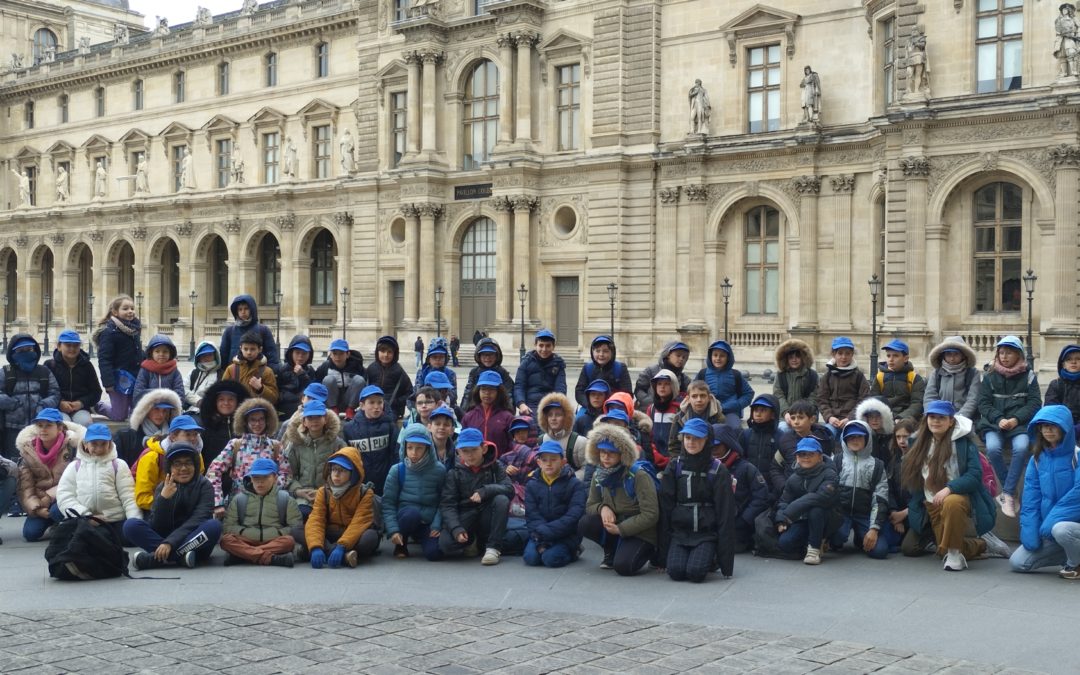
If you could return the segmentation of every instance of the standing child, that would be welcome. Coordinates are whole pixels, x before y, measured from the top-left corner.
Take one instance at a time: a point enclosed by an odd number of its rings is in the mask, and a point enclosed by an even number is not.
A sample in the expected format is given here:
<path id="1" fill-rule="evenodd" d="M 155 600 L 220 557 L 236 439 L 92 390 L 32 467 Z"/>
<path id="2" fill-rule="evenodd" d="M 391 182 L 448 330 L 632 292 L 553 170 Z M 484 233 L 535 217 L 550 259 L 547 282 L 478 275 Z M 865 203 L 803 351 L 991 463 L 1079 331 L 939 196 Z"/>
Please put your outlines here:
<path id="1" fill-rule="evenodd" d="M 141 324 L 137 316 L 134 302 L 129 295 L 118 295 L 110 304 L 106 316 L 99 322 L 99 326 L 94 335 L 98 341 L 98 363 L 103 387 L 110 397 L 109 418 L 114 421 L 126 420 L 131 406 L 135 380 L 140 364 L 145 358 L 141 343 Z"/>
<path id="2" fill-rule="evenodd" d="M 872 456 L 869 440 L 870 428 L 863 422 L 854 420 L 845 425 L 841 434 L 841 452 L 837 454 L 834 463 L 837 473 L 837 508 L 842 519 L 838 527 L 829 538 L 830 548 L 835 551 L 842 551 L 849 536 L 854 531 L 854 544 L 871 558 L 882 559 L 888 557 L 889 543 L 882 531 L 886 526 L 889 508 L 889 495 L 888 476 L 884 462 Z"/>
<path id="3" fill-rule="evenodd" d="M 57 381 L 49 369 L 39 363 L 41 356 L 41 349 L 36 340 L 26 333 L 18 333 L 8 342 L 6 355 L 8 363 L 3 368 L 4 385 L 0 391 L 0 412 L 3 416 L 4 439 L 0 453 L 9 458 L 16 458 L 19 452 L 17 439 L 38 414 L 46 409 L 55 409 L 59 403 L 61 394 Z"/>
<path id="4" fill-rule="evenodd" d="M 979 396 L 979 429 L 982 433 L 986 444 L 986 455 L 1002 483 L 1002 492 L 997 499 L 1005 516 L 1016 517 L 1015 495 L 1020 475 L 1027 463 L 1029 442 L 1027 426 L 1041 406 L 1041 393 L 1036 374 L 1025 360 L 1023 345 L 1016 336 L 1006 336 L 998 342 L 992 368 L 985 378 Z M 1007 440 L 1011 447 L 1011 462 L 1006 466 L 1003 447 Z"/>
<path id="5" fill-rule="evenodd" d="M 728 343 L 722 340 L 717 340 L 709 346 L 707 354 L 707 366 L 700 371 L 695 379 L 705 381 L 710 391 L 720 404 L 725 423 L 740 430 L 743 411 L 751 402 L 754 396 L 754 391 L 740 371 L 734 369 L 735 359 L 732 349 Z"/>
<path id="6" fill-rule="evenodd" d="M 379 386 L 383 391 L 387 393 L 388 407 L 395 420 L 400 420 L 404 414 L 407 402 L 413 390 L 413 383 L 399 362 L 399 346 L 397 341 L 393 336 L 387 335 L 379 338 L 376 343 L 375 350 L 375 358 L 367 367 L 365 374 L 367 384 Z"/>
<path id="7" fill-rule="evenodd" d="M 680 403 L 679 411 L 675 416 L 671 424 L 666 446 L 669 456 L 677 455 L 680 449 L 680 443 L 679 438 L 686 423 L 692 419 L 701 419 L 709 425 L 726 422 L 720 403 L 712 393 L 708 384 L 704 380 L 698 379 L 690 383 L 687 388 L 687 397 Z"/>
<path id="8" fill-rule="evenodd" d="M 560 444 L 571 467 L 576 471 L 585 465 L 584 455 L 588 440 L 572 431 L 572 407 L 569 399 L 565 394 L 554 392 L 544 396 L 537 406 L 539 412 L 538 423 L 543 433 L 538 440 L 538 445 L 547 440 L 554 440 Z"/>
<path id="9" fill-rule="evenodd" d="M 1045 405 L 1059 404 L 1067 406 L 1072 416 L 1074 426 L 1080 426 L 1080 346 L 1072 344 L 1063 348 L 1059 355 L 1057 362 L 1057 370 L 1059 377 L 1050 382 L 1045 399 Z"/>
<path id="10" fill-rule="evenodd" d="M 63 519 L 57 503 L 57 489 L 61 478 L 68 464 L 74 459 L 84 433 L 84 428 L 71 422 L 64 422 L 59 411 L 54 408 L 46 408 L 34 417 L 31 424 L 19 432 L 16 443 L 22 458 L 18 469 L 17 490 L 19 502 L 26 514 L 22 532 L 24 539 L 28 542 L 40 541 L 48 527 Z"/>
<path id="11" fill-rule="evenodd" d="M 713 436 L 712 456 L 721 462 L 731 475 L 733 486 L 733 508 L 735 514 L 733 520 L 734 552 L 738 553 L 750 550 L 753 546 L 753 537 L 756 518 L 770 507 L 770 489 L 767 481 L 755 465 L 743 459 L 737 432 L 724 424 L 714 424 L 711 428 Z"/>
<path id="12" fill-rule="evenodd" d="M 198 344 L 193 359 L 196 365 L 189 375 L 184 400 L 187 411 L 194 414 L 198 412 L 206 392 L 218 381 L 221 367 L 221 359 L 216 346 L 207 340 Z"/>
<path id="13" fill-rule="evenodd" d="M 220 547 L 226 553 L 225 566 L 243 562 L 260 565 L 271 565 L 291 568 L 294 564 L 294 548 L 296 543 L 292 533 L 303 525 L 302 517 L 294 499 L 277 484 L 278 465 L 272 459 L 260 458 L 252 463 L 244 479 L 243 489 L 230 503 L 225 515 Z"/>
<path id="14" fill-rule="evenodd" d="M 339 338 L 330 342 L 328 358 L 316 371 L 314 378 L 316 382 L 321 382 L 327 389 L 328 393 L 326 405 L 339 413 L 344 413 L 351 416 L 360 392 L 366 384 L 364 364 L 362 354 L 356 350 L 352 350 L 346 340 Z"/>
<path id="15" fill-rule="evenodd" d="M 92 423 L 92 415 L 101 401 L 102 391 L 96 370 L 87 353 L 81 349 L 81 339 L 76 331 L 66 330 L 59 335 L 52 359 L 46 361 L 45 366 L 50 370 L 57 381 L 60 392 L 59 409 L 65 418 L 85 427 Z"/>
<path id="16" fill-rule="evenodd" d="M 580 406 L 588 406 L 587 387 L 595 380 L 599 379 L 605 381 L 609 386 L 611 393 L 622 392 L 630 394 L 632 385 L 628 369 L 625 363 L 616 359 L 616 349 L 615 344 L 611 336 L 601 335 L 593 339 L 590 348 L 590 361 L 585 363 L 581 371 L 575 390 L 575 399 Z"/>
<path id="17" fill-rule="evenodd" d="M 573 425 L 573 431 L 580 436 L 587 436 L 593 425 L 604 412 L 603 407 L 610 393 L 610 386 L 604 380 L 598 379 L 589 384 L 585 391 L 587 401 L 586 405 L 578 408 Z"/>
<path id="18" fill-rule="evenodd" d="M 418 374 L 422 364 L 425 345 L 422 337 L 418 335 L 414 343 L 415 364 Z"/>
<path id="19" fill-rule="evenodd" d="M 820 378 L 816 395 L 816 403 L 823 420 L 832 428 L 834 434 L 838 435 L 843 426 L 850 420 L 857 405 L 869 396 L 870 384 L 861 370 L 854 362 L 855 346 L 851 339 L 845 336 L 841 336 L 834 339 L 831 344 L 831 358 L 826 365 L 826 373 Z"/>
<path id="20" fill-rule="evenodd" d="M 536 333 L 534 347 L 521 361 L 516 374 L 513 396 L 517 414 L 538 414 L 542 398 L 552 393 L 566 394 L 565 362 L 555 351 L 555 336 L 549 329 L 542 329 Z M 567 428 L 572 425 L 568 419 Z"/>
<path id="21" fill-rule="evenodd" d="M 961 337 L 949 337 L 931 350 L 929 360 L 934 369 L 928 378 L 924 398 L 924 406 L 935 400 L 945 400 L 952 403 L 958 414 L 973 420 L 978 418 L 978 402 L 981 385 L 981 376 L 976 367 L 976 355 Z"/>
<path id="22" fill-rule="evenodd" d="M 686 394 L 690 379 L 684 372 L 690 353 L 689 347 L 681 341 L 671 341 L 664 344 L 659 354 L 657 363 L 647 366 L 639 375 L 635 385 L 634 396 L 638 407 L 647 406 L 651 401 L 652 392 L 651 388 L 652 378 L 661 370 L 667 369 L 674 374 L 679 382 L 678 393 L 679 398 Z"/>
<path id="23" fill-rule="evenodd" d="M 293 337 L 285 351 L 283 362 L 273 370 L 278 393 L 276 408 L 280 419 L 288 419 L 302 406 L 300 401 L 304 391 L 311 383 L 316 381 L 314 369 L 311 365 L 314 353 L 313 345 L 307 335 L 299 334 Z"/>
<path id="24" fill-rule="evenodd" d="M 149 357 L 142 361 L 135 383 L 132 398 L 133 402 L 136 406 L 147 391 L 154 389 L 168 389 L 174 391 L 180 399 L 184 400 L 185 392 L 183 377 L 179 371 L 176 358 L 177 350 L 171 339 L 167 336 L 159 334 L 152 337 L 147 345 L 147 352 Z"/>
<path id="25" fill-rule="evenodd" d="M 240 347 L 240 338 L 245 334 L 254 330 L 261 337 L 260 345 L 270 367 L 278 366 L 280 359 L 280 351 L 274 336 L 269 327 L 259 322 L 257 303 L 251 295 L 242 294 L 235 297 L 230 304 L 230 311 L 234 319 L 234 323 L 225 327 L 223 331 L 219 351 L 222 361 L 227 364 L 238 354 Z"/>
<path id="26" fill-rule="evenodd" d="M 509 395 L 502 385 L 502 381 L 498 374 L 491 370 L 480 374 L 469 405 L 469 410 L 462 419 L 462 426 L 481 430 L 485 440 L 494 443 L 499 457 L 510 450 L 509 435 L 509 426 L 513 419 Z"/>
<path id="27" fill-rule="evenodd" d="M 495 340 L 489 337 L 483 337 L 477 342 L 474 356 L 477 366 L 470 370 L 465 388 L 462 393 L 463 409 L 467 411 L 470 405 L 472 391 L 475 387 L 480 374 L 490 371 L 498 374 L 507 392 L 514 392 L 514 381 L 510 374 L 502 365 L 503 356 L 501 348 Z"/>
<path id="28" fill-rule="evenodd" d="M 733 574 L 734 546 L 734 508 L 731 477 L 726 467 L 711 455 L 711 429 L 703 419 L 695 418 L 688 421 L 682 429 L 680 439 L 682 446 L 679 456 L 673 459 L 663 474 L 660 493 L 660 523 L 659 527 L 660 555 L 672 580 L 702 582 L 710 571 L 717 568 L 726 579 Z"/>
<path id="29" fill-rule="evenodd" d="M 773 393 L 780 405 L 779 414 L 787 420 L 787 411 L 795 400 L 815 400 L 818 387 L 818 373 L 813 369 L 814 359 L 809 346 L 803 340 L 789 339 L 780 344 L 775 353 L 775 361 L 777 368 L 777 374 L 773 386 Z"/>
<path id="30" fill-rule="evenodd" d="M 304 544 L 309 553 L 311 566 L 317 570 L 324 567 L 339 568 L 343 563 L 355 569 L 361 558 L 370 558 L 378 548 L 380 539 L 374 519 L 375 494 L 366 483 L 363 463 L 356 448 L 345 447 L 334 454 L 324 466 L 324 486 L 317 491 L 313 509 L 304 528 Z"/>
<path id="31" fill-rule="evenodd" d="M 384 392 L 376 385 L 367 385 L 360 393 L 360 404 L 359 413 L 350 421 L 346 423 L 342 431 L 346 445 L 355 448 L 362 458 L 366 478 L 373 486 L 375 493 L 381 497 L 386 479 L 391 467 L 399 458 L 392 441 L 396 431 L 395 422 L 385 407 Z"/>
<path id="32" fill-rule="evenodd" d="M 525 492 L 525 514 L 529 537 L 523 556 L 525 564 L 529 566 L 562 567 L 577 559 L 578 551 L 582 538 L 578 531 L 578 524 L 584 514 L 587 494 L 585 487 L 565 461 L 562 448 L 557 442 L 548 440 L 537 447 L 537 461 L 540 467 L 532 473 Z"/>
<path id="33" fill-rule="evenodd" d="M 443 527 L 440 539 L 440 548 L 446 556 L 477 556 L 481 547 L 485 548 L 481 565 L 497 565 L 500 560 L 513 488 L 505 471 L 496 459 L 494 445 L 483 441 L 481 433 L 475 429 L 462 429 L 456 444 L 458 457 L 453 467 L 449 469 L 442 492 L 440 505 Z"/>
<path id="34" fill-rule="evenodd" d="M 67 465 L 57 487 L 57 503 L 59 511 L 66 516 L 72 509 L 82 516 L 95 516 L 107 522 L 119 538 L 122 533 L 125 519 L 142 517 L 134 498 L 134 484 L 129 467 L 123 460 L 118 459 L 109 428 L 103 424 L 92 424 L 87 428 L 74 460 Z"/>
<path id="35" fill-rule="evenodd" d="M 276 377 L 272 368 L 267 365 L 267 360 L 263 354 L 262 335 L 256 331 L 249 331 L 240 338 L 239 352 L 225 369 L 222 375 L 223 380 L 237 381 L 246 388 L 250 396 L 262 398 L 272 405 L 278 400 L 278 390 Z M 275 408 L 274 417 L 278 416 Z"/>
<path id="36" fill-rule="evenodd" d="M 782 485 L 778 483 L 774 485 L 769 478 L 780 448 L 779 440 L 782 434 L 778 429 L 776 413 L 779 407 L 777 399 L 770 394 L 757 395 L 752 402 L 747 430 L 743 431 L 740 437 L 740 445 L 744 452 L 746 461 L 755 466 L 768 484 L 769 504 L 775 504 L 782 490 Z"/>
<path id="37" fill-rule="evenodd" d="M 206 476 L 214 490 L 214 516 L 223 517 L 227 500 L 241 490 L 243 478 L 254 461 L 262 456 L 271 459 L 279 464 L 279 485 L 287 487 L 291 468 L 282 451 L 281 443 L 273 438 L 279 423 L 270 402 L 260 398 L 250 398 L 238 407 L 234 420 L 234 433 L 237 437 L 229 443 L 207 469 Z M 226 492 L 222 481 L 227 475 L 231 480 L 231 488 Z"/>
<path id="38" fill-rule="evenodd" d="M 878 372 L 871 386 L 870 395 L 884 397 L 895 421 L 906 418 L 917 420 L 922 416 L 925 396 L 926 381 L 922 376 L 917 374 L 909 360 L 909 349 L 907 343 L 895 338 L 882 348 L 885 353 L 886 360 L 880 363 Z"/>
<path id="39" fill-rule="evenodd" d="M 830 462 L 824 459 L 821 445 L 815 437 L 806 437 L 799 440 L 795 454 L 796 467 L 785 483 L 774 518 L 779 536 L 779 548 L 789 555 L 797 555 L 805 550 L 803 562 L 808 565 L 820 565 L 822 544 L 835 526 L 835 522 L 830 522 L 837 498 L 837 475 Z"/>
<path id="40" fill-rule="evenodd" d="M 651 460 L 658 470 L 662 470 L 667 466 L 669 459 L 668 445 L 672 427 L 679 412 L 682 398 L 679 392 L 679 382 L 677 376 L 669 370 L 663 368 L 653 376 L 651 401 L 645 410 L 645 414 L 651 422 Z"/>
<path id="41" fill-rule="evenodd" d="M 323 485 L 324 467 L 329 458 L 345 445 L 339 436 L 341 425 L 339 416 L 328 410 L 322 401 L 311 400 L 303 405 L 301 417 L 291 417 L 287 425 L 284 450 L 290 467 L 291 479 L 288 486 L 289 492 L 296 500 L 305 520 L 309 515 L 317 492 Z"/>
<path id="42" fill-rule="evenodd" d="M 424 556 L 428 561 L 439 561 L 443 556 L 438 544 L 442 528 L 442 520 L 439 506 L 447 469 L 434 455 L 430 434 L 422 424 L 414 423 L 405 428 L 405 457 L 391 469 L 385 484 L 382 505 L 382 515 L 385 532 L 394 546 L 395 558 L 409 558 L 407 545 L 410 539 L 421 543 Z"/>

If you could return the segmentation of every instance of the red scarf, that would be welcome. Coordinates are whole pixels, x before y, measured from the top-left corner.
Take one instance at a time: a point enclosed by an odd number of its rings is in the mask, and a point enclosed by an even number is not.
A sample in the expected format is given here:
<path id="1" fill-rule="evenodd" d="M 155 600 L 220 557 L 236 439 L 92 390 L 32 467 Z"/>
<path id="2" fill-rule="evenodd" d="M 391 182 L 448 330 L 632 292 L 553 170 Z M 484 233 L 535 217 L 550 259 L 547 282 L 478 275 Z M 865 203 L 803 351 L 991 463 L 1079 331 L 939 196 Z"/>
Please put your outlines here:
<path id="1" fill-rule="evenodd" d="M 160 363 L 148 358 L 143 360 L 140 367 L 158 376 L 171 375 L 177 368 L 177 362 L 174 358 L 169 360 L 164 363 Z"/>
<path id="2" fill-rule="evenodd" d="M 60 433 L 55 441 L 53 446 L 46 450 L 39 436 L 34 438 L 34 448 L 39 458 L 50 470 L 55 464 L 62 451 L 66 437 L 65 433 Z"/>

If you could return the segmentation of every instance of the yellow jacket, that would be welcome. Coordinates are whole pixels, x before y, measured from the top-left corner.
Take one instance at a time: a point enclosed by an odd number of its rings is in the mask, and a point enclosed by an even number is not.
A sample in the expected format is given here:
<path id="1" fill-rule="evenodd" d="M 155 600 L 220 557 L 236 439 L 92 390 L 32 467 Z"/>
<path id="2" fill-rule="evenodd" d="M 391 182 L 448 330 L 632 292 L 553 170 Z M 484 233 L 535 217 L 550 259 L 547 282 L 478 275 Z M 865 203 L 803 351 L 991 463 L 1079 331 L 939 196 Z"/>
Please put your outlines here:
<path id="1" fill-rule="evenodd" d="M 135 464 L 135 503 L 142 511 L 151 511 L 156 486 L 164 481 L 165 456 L 168 444 L 168 439 L 160 439 L 156 437 L 151 437 L 146 440 L 145 449 Z M 199 471 L 200 475 L 206 471 L 200 451 L 199 456 Z"/>

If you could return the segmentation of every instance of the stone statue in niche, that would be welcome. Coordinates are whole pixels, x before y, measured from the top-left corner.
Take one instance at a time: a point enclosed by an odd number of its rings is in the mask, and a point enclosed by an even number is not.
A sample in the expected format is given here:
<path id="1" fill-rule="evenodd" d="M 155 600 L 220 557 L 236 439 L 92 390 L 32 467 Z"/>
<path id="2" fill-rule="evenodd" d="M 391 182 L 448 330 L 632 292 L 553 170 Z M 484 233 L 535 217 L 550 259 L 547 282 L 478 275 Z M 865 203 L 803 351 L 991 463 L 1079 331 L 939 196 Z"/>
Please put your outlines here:
<path id="1" fill-rule="evenodd" d="M 291 137 L 287 137 L 284 152 L 283 175 L 288 179 L 293 179 L 296 177 L 297 163 L 297 149 Z"/>
<path id="2" fill-rule="evenodd" d="M 180 188 L 190 190 L 195 188 L 195 180 L 194 171 L 191 153 L 189 148 L 185 148 L 183 156 L 180 165 Z"/>
<path id="3" fill-rule="evenodd" d="M 1080 49 L 1080 26 L 1075 17 L 1076 7 L 1070 3 L 1065 3 L 1059 6 L 1059 16 L 1055 21 L 1055 41 L 1053 54 L 1056 58 L 1058 63 L 1058 78 L 1076 77 L 1080 72 L 1078 68 L 1078 53 Z"/>
<path id="4" fill-rule="evenodd" d="M 700 79 L 696 79 L 694 85 L 689 91 L 688 95 L 690 111 L 689 116 L 690 128 L 689 135 L 708 135 L 711 116 L 711 106 L 707 92 Z"/>
<path id="5" fill-rule="evenodd" d="M 114 24 L 114 42 L 119 45 L 125 45 L 129 43 L 129 31 L 128 27 L 122 24 Z"/>
<path id="6" fill-rule="evenodd" d="M 31 206 L 31 185 L 28 173 L 24 168 L 21 172 L 9 167 L 9 171 L 16 176 L 18 182 L 19 200 L 19 207 L 27 207 Z"/>
<path id="7" fill-rule="evenodd" d="M 108 174 L 102 159 L 98 159 L 96 163 L 94 189 L 94 199 L 100 199 L 106 197 Z"/>
<path id="8" fill-rule="evenodd" d="M 819 75 L 812 70 L 811 66 L 807 65 L 804 69 L 804 76 L 799 85 L 802 90 L 801 101 L 804 116 L 803 123 L 816 124 L 820 123 L 821 99 L 821 83 Z"/>
<path id="9" fill-rule="evenodd" d="M 340 160 L 341 168 L 345 175 L 351 174 L 355 169 L 354 144 L 350 129 L 346 128 L 339 139 Z"/>
<path id="10" fill-rule="evenodd" d="M 234 145 L 232 151 L 230 173 L 230 185 L 240 185 L 244 184 L 244 161 L 241 155 L 238 147 Z"/>
<path id="11" fill-rule="evenodd" d="M 908 39 L 907 60 L 907 74 L 908 94 L 925 98 L 930 98 L 930 65 L 926 50 L 927 44 L 927 39 L 921 26 L 915 25 Z"/>
<path id="12" fill-rule="evenodd" d="M 134 183 L 136 195 L 148 195 L 150 191 L 149 187 L 147 162 L 145 154 L 140 154 L 137 164 Z"/>
<path id="13" fill-rule="evenodd" d="M 69 176 L 65 166 L 60 164 L 55 174 L 56 198 L 56 202 L 62 204 L 67 203 L 69 196 Z"/>

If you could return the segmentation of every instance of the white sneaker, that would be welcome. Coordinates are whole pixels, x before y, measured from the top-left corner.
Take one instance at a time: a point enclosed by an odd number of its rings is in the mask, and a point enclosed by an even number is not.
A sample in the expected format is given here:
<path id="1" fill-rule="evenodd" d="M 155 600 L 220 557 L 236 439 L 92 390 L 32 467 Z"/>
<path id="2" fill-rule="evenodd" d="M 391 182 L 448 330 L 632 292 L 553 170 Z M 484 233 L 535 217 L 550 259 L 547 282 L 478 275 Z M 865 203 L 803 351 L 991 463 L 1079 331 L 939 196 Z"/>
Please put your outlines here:
<path id="1" fill-rule="evenodd" d="M 986 544 L 986 557 L 1005 558 L 1010 557 L 1012 553 L 1008 545 L 992 532 L 988 532 L 980 536 Z"/>
<path id="2" fill-rule="evenodd" d="M 1015 518 L 1017 515 L 1015 498 L 1011 495 L 1004 494 L 1002 495 L 1001 509 L 1004 516 L 1011 518 Z"/>
<path id="3" fill-rule="evenodd" d="M 968 566 L 966 559 L 957 549 L 950 549 L 946 555 L 944 561 L 943 569 L 946 571 L 961 571 L 967 568 Z"/>
<path id="4" fill-rule="evenodd" d="M 492 548 L 487 548 L 481 561 L 481 564 L 487 566 L 496 565 L 500 563 L 501 553 L 499 550 Z"/>
<path id="5" fill-rule="evenodd" d="M 808 547 L 803 562 L 808 565 L 821 565 L 821 553 L 819 549 Z"/>

